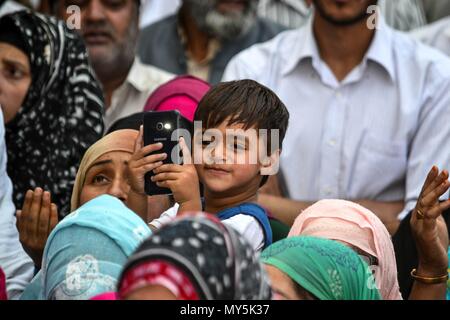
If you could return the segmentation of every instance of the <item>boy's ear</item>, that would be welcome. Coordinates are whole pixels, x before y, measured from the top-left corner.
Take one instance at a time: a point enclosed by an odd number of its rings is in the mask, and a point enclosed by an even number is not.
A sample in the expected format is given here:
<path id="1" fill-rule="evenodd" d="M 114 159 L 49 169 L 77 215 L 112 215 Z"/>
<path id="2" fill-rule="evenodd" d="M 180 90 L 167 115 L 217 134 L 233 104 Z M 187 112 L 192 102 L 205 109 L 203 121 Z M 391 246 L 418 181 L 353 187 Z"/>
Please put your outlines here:
<path id="1" fill-rule="evenodd" d="M 280 155 L 281 151 L 282 150 L 278 149 L 272 153 L 269 157 L 267 157 L 261 161 L 260 174 L 263 175 L 272 176 L 270 175 L 275 175 L 278 173 L 280 165 Z"/>

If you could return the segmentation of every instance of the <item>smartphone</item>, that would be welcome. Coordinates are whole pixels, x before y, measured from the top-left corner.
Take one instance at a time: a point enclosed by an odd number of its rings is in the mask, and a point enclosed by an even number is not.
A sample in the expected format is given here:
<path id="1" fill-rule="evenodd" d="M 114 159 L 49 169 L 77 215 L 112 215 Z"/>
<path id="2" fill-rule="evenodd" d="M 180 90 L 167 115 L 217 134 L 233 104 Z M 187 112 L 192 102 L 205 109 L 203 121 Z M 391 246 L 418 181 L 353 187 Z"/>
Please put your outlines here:
<path id="1" fill-rule="evenodd" d="M 174 111 L 169 111 L 155 112 L 151 111 L 144 114 L 144 145 L 159 143 L 163 143 L 163 148 L 154 153 L 165 153 L 169 156 L 162 162 L 165 164 L 182 164 L 182 156 L 181 149 L 179 145 L 179 139 L 183 136 L 189 148 L 191 143 L 191 139 L 193 132 L 193 124 L 185 118 L 176 110 Z M 146 173 L 145 178 L 145 191 L 147 195 L 168 195 L 172 194 L 171 189 L 158 187 L 150 178 L 154 175 L 152 171 Z"/>

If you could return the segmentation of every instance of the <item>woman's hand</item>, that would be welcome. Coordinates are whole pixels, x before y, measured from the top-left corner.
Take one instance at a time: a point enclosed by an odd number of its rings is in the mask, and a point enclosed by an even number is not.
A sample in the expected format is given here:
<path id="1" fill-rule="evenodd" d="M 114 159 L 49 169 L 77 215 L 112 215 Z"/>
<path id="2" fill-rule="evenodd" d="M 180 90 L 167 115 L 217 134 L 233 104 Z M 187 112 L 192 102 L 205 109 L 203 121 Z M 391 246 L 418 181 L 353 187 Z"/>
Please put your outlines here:
<path id="1" fill-rule="evenodd" d="M 22 210 L 18 210 L 16 214 L 17 218 L 17 229 L 18 227 L 20 241 L 25 251 L 32 259 L 35 265 L 39 267 L 41 266 L 44 249 L 48 238 L 52 230 L 54 229 L 58 222 L 58 213 L 57 206 L 53 203 L 51 203 L 51 196 L 49 192 L 45 191 L 45 192 L 40 188 L 36 188 L 35 191 L 28 190 L 26 194 Z"/>
<path id="2" fill-rule="evenodd" d="M 439 198 L 450 188 L 449 173 L 445 170 L 439 173 L 439 170 L 435 165 L 428 174 L 410 221 L 413 234 L 417 246 L 419 261 L 419 265 L 417 269 L 417 274 L 428 277 L 436 277 L 446 274 L 448 266 L 448 255 L 447 255 L 449 244 L 448 231 L 444 220 L 442 217 L 442 212 L 450 208 L 450 200 L 440 203 Z"/>
<path id="3" fill-rule="evenodd" d="M 134 153 L 129 162 L 128 168 L 129 166 L 130 182 L 131 190 L 136 193 L 141 195 L 145 195 L 145 174 L 150 171 L 162 165 L 167 156 L 165 153 L 148 155 L 149 154 L 157 151 L 162 149 L 163 145 L 160 143 L 149 145 L 144 147 L 143 142 L 143 126 L 140 127 L 140 132 L 135 142 Z"/>
<path id="4" fill-rule="evenodd" d="M 152 181 L 156 182 L 157 186 L 171 189 L 175 200 L 180 206 L 178 212 L 180 213 L 190 211 L 202 211 L 200 196 L 199 180 L 196 169 L 192 162 L 191 154 L 183 138 L 181 138 L 179 143 L 182 151 L 183 161 L 183 165 L 171 164 L 165 164 L 153 170 L 155 174 L 152 178 Z"/>

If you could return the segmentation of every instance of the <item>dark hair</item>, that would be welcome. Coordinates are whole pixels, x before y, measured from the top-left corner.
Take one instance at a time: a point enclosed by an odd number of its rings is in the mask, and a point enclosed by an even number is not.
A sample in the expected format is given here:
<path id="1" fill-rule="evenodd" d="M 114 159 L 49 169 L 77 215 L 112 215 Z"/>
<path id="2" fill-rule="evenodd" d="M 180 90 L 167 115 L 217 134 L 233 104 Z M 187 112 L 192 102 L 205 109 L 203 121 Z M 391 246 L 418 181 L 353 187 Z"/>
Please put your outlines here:
<path id="1" fill-rule="evenodd" d="M 273 91 L 253 80 L 240 80 L 238 81 L 224 82 L 213 86 L 200 102 L 194 116 L 194 121 L 202 121 L 202 125 L 204 129 L 216 127 L 228 119 L 228 125 L 239 124 L 243 124 L 244 130 L 251 128 L 272 130 L 279 129 L 279 146 L 282 150 L 282 143 L 284 139 L 288 125 L 289 119 L 289 112 L 283 103 Z M 271 134 L 268 132 L 267 150 L 270 155 L 277 150 L 271 150 Z M 260 187 L 264 185 L 268 180 L 268 176 L 263 176 Z"/>
<path id="2" fill-rule="evenodd" d="M 115 131 L 121 130 L 124 129 L 133 129 L 138 131 L 140 130 L 140 126 L 143 125 L 144 112 L 139 112 L 119 119 L 112 124 L 105 135 L 106 135 Z"/>
<path id="3" fill-rule="evenodd" d="M 283 103 L 273 91 L 253 80 L 240 80 L 238 81 L 224 82 L 213 86 L 209 92 L 201 100 L 194 116 L 194 121 L 202 121 L 203 128 L 206 129 L 218 126 L 229 118 L 228 124 L 243 124 L 245 131 L 253 126 L 257 129 L 279 129 L 279 145 L 281 150 L 283 140 L 285 136 L 289 120 L 289 112 Z M 276 150 L 269 150 L 271 153 Z M 268 137 L 270 140 L 270 133 Z"/>

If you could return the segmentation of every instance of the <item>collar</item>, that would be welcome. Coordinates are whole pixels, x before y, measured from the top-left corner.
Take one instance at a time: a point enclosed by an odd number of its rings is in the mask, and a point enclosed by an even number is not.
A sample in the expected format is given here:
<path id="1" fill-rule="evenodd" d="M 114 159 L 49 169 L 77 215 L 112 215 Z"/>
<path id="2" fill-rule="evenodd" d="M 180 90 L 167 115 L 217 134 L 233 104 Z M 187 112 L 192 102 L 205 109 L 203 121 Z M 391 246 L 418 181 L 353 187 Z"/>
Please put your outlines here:
<path id="1" fill-rule="evenodd" d="M 393 55 L 393 31 L 386 23 L 383 17 L 380 14 L 377 20 L 377 28 L 375 35 L 363 61 L 362 64 L 366 64 L 368 60 L 375 62 L 385 69 L 393 81 L 396 79 Z M 294 69 L 299 63 L 308 58 L 312 59 L 313 66 L 317 66 L 321 59 L 317 43 L 314 37 L 313 28 L 313 15 L 311 15 L 305 26 L 297 30 L 296 41 L 296 45 L 290 54 L 284 67 L 282 73 L 285 75 L 293 71 Z"/>
<path id="2" fill-rule="evenodd" d="M 141 92 L 148 90 L 148 83 L 147 79 L 146 74 L 145 72 L 142 72 L 145 67 L 145 66 L 140 60 L 137 56 L 135 59 L 129 72 L 126 81 L 128 83 L 137 90 Z"/>

